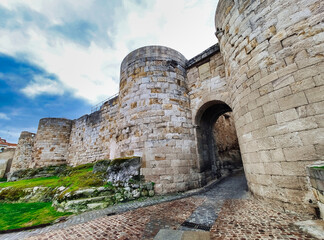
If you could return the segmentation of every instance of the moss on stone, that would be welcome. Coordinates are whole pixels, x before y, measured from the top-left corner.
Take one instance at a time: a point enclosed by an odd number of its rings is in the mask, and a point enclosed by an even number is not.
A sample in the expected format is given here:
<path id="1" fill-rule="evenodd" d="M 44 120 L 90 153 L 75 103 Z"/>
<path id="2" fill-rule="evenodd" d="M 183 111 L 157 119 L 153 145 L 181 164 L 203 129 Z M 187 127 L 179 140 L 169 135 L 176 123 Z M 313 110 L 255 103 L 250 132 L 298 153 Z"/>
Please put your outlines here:
<path id="1" fill-rule="evenodd" d="M 11 188 L 6 188 L 1 191 L 0 194 L 0 201 L 17 201 L 21 198 L 27 195 L 28 193 L 21 188 L 15 188 L 9 187 Z"/>

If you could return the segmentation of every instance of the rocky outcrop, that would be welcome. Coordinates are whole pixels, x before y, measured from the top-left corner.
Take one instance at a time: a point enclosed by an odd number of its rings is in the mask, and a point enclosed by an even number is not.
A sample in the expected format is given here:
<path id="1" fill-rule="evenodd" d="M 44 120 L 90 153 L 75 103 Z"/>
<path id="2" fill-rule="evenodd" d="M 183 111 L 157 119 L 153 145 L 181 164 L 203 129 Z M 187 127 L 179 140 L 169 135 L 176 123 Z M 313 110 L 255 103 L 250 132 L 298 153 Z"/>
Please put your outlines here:
<path id="1" fill-rule="evenodd" d="M 49 166 L 38 168 L 31 168 L 18 170 L 14 172 L 10 173 L 10 175 L 8 177 L 8 181 L 15 181 L 19 180 L 35 178 L 40 177 L 47 177 L 56 176 L 61 174 L 67 170 L 67 165 L 59 165 L 57 166 Z"/>
<path id="2" fill-rule="evenodd" d="M 142 184 L 136 183 L 130 182 L 110 184 L 102 187 L 83 189 L 71 192 L 67 191 L 69 189 L 62 187 L 58 188 L 54 197 L 53 205 L 58 211 L 65 212 L 72 212 L 76 213 L 96 209 L 104 208 L 110 205 L 118 203 L 136 199 L 140 197 L 151 197 L 155 195 L 153 183 L 148 183 Z"/>

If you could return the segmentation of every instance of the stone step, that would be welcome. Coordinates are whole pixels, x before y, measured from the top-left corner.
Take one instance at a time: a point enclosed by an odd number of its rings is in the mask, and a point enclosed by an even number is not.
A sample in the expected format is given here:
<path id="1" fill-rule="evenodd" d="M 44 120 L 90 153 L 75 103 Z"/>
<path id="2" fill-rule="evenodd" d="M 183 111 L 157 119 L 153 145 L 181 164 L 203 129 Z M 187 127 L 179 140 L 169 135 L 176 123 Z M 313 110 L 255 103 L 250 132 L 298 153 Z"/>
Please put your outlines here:
<path id="1" fill-rule="evenodd" d="M 97 209 L 104 208 L 110 205 L 109 200 L 110 198 L 106 196 L 99 196 L 101 197 L 96 197 L 79 199 L 66 201 L 56 205 L 58 211 L 68 211 L 77 213 L 78 212 L 82 212 L 87 211 L 93 209 Z"/>

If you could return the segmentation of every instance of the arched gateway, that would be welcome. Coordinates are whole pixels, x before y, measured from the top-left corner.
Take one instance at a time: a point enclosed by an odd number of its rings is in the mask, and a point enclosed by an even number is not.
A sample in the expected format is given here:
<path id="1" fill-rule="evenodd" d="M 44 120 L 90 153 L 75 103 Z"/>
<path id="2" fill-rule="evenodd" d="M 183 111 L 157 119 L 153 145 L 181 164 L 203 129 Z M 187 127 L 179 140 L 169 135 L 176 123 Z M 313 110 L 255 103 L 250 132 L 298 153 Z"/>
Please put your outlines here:
<path id="1" fill-rule="evenodd" d="M 197 163 L 199 172 L 204 176 L 202 184 L 203 185 L 212 180 L 222 176 L 226 170 L 230 171 L 243 165 L 242 162 L 239 150 L 235 126 L 230 123 L 232 115 L 224 113 L 232 113 L 232 109 L 225 103 L 221 101 L 215 100 L 206 103 L 199 109 L 195 118 L 196 125 L 197 157 Z"/>

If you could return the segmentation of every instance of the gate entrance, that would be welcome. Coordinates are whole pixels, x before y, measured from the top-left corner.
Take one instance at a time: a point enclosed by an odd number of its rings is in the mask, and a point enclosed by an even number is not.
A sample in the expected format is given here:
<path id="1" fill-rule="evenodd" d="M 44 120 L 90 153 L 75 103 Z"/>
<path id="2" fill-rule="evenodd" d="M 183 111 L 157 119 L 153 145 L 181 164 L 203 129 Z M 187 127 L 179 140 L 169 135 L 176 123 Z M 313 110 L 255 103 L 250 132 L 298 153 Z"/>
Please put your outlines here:
<path id="1" fill-rule="evenodd" d="M 242 167 L 242 163 L 234 121 L 231 108 L 225 103 L 221 101 L 210 101 L 202 106 L 198 112 L 196 118 L 197 129 L 196 132 L 198 152 L 198 169 L 201 174 L 202 172 L 202 185 L 204 185 L 213 179 L 218 178 L 234 169 Z"/>

